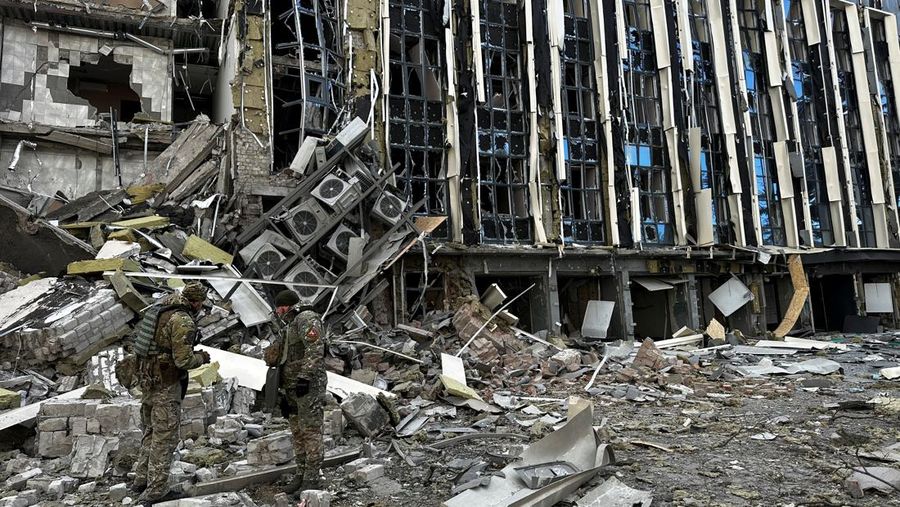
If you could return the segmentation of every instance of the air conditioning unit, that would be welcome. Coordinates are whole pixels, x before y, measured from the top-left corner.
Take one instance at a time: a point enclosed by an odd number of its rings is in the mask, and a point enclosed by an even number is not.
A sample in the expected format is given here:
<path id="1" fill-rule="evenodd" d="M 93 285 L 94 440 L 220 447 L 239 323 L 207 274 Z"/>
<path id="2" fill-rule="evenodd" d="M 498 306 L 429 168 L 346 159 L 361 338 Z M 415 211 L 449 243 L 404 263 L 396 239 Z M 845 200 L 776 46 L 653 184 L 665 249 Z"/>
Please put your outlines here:
<path id="1" fill-rule="evenodd" d="M 250 262 L 248 263 L 248 267 L 259 275 L 260 277 L 268 280 L 274 278 L 277 273 L 281 270 L 286 260 L 285 255 L 271 245 L 266 244 L 261 246 Z"/>
<path id="2" fill-rule="evenodd" d="M 398 223 L 402 217 L 405 206 L 405 202 L 397 196 L 388 192 L 384 192 L 376 201 L 372 211 L 374 215 L 390 225 L 394 225 Z"/>
<path id="3" fill-rule="evenodd" d="M 358 184 L 361 189 L 365 190 L 374 185 L 375 179 L 368 167 L 355 157 L 352 156 L 347 158 L 343 165 L 343 169 L 346 175 L 350 177 L 347 179 L 354 178 L 358 180 Z"/>
<path id="4" fill-rule="evenodd" d="M 303 242 L 307 241 L 320 231 L 330 216 L 316 200 L 308 199 L 298 206 L 289 210 L 284 219 L 285 223 L 298 241 Z"/>
<path id="5" fill-rule="evenodd" d="M 310 258 L 304 258 L 293 268 L 286 275 L 285 280 L 291 282 L 314 284 L 328 284 L 331 278 L 326 276 L 326 271 Z M 305 304 L 310 305 L 316 303 L 326 290 L 324 288 L 301 286 L 292 286 L 291 289 L 299 295 L 301 305 Z"/>
<path id="6" fill-rule="evenodd" d="M 326 247 L 345 261 L 348 260 L 350 249 L 350 239 L 360 237 L 356 232 L 341 223 L 333 233 L 326 245 Z"/>
<path id="7" fill-rule="evenodd" d="M 327 175 L 312 191 L 312 195 L 333 209 L 344 210 L 350 208 L 360 195 L 356 178 L 344 178 L 344 172 L 337 171 L 336 173 Z"/>

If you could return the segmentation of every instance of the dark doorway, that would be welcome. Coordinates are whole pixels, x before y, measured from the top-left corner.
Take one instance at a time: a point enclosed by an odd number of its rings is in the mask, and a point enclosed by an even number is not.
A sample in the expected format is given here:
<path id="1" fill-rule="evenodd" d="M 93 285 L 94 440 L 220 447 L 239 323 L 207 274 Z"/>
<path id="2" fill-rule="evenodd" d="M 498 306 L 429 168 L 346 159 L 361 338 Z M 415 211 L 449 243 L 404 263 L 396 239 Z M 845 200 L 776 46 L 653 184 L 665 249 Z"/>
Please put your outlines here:
<path id="1" fill-rule="evenodd" d="M 631 283 L 632 312 L 635 339 L 639 341 L 645 338 L 660 339 L 669 338 L 674 330 L 671 317 L 672 312 L 670 308 L 674 290 L 657 290 L 651 291 L 635 283 Z"/>
<path id="2" fill-rule="evenodd" d="M 841 331 L 846 317 L 857 314 L 855 300 L 854 282 L 852 275 L 829 275 L 811 280 L 811 297 L 814 315 L 814 322 L 817 331 Z"/>

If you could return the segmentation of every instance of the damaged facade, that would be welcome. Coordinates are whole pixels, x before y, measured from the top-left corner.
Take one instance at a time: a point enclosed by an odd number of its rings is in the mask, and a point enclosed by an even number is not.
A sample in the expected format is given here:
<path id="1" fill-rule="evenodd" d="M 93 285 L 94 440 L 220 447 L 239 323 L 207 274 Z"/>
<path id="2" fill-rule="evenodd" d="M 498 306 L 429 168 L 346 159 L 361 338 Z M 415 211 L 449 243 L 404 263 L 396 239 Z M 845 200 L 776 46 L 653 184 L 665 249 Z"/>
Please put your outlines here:
<path id="1" fill-rule="evenodd" d="M 241 224 L 230 235 L 241 270 L 271 278 L 307 270 L 309 279 L 330 283 L 367 273 L 367 264 L 406 215 L 444 218 L 431 223 L 429 242 L 418 244 L 386 270 L 390 288 L 375 297 L 397 323 L 443 308 L 460 279 L 482 292 L 494 283 L 510 295 L 536 284 L 512 310 L 525 331 L 560 328 L 568 334 L 580 332 L 589 300 L 612 302 L 608 336 L 666 337 L 684 325 L 699 330 L 713 318 L 755 334 L 774 330 L 781 324 L 814 330 L 842 329 L 846 317 L 873 317 L 884 325 L 897 322 L 897 272 L 900 107 L 900 45 L 895 14 L 870 6 L 837 1 L 676 0 L 429 2 L 422 0 L 349 1 L 51 2 L 3 1 L 0 155 L 7 167 L 2 183 L 43 195 L 45 201 L 18 203 L 44 213 L 54 198 L 73 199 L 101 190 L 164 182 L 195 169 L 217 180 L 200 197 L 230 194 Z M 209 161 L 179 159 L 178 135 L 196 117 L 221 127 Z M 753 301 L 726 315 L 708 296 L 735 277 Z M 800 255 L 809 298 L 799 311 L 789 304 L 796 290 L 787 260 Z M 867 312 L 866 292 L 890 288 L 892 312 Z M 257 263 L 264 242 L 271 258 Z M 268 241 L 251 242 L 266 229 Z"/>

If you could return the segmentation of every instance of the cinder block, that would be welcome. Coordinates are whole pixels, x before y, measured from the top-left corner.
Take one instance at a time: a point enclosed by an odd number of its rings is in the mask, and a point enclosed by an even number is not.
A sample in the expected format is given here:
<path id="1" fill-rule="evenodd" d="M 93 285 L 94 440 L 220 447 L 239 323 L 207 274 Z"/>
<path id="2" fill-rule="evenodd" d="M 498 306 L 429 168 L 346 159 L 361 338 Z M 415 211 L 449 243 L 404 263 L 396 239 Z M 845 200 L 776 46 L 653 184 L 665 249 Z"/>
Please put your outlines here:
<path id="1" fill-rule="evenodd" d="M 385 472 L 384 465 L 378 464 L 370 464 L 359 469 L 350 474 L 350 477 L 361 482 L 368 482 L 384 476 Z"/>

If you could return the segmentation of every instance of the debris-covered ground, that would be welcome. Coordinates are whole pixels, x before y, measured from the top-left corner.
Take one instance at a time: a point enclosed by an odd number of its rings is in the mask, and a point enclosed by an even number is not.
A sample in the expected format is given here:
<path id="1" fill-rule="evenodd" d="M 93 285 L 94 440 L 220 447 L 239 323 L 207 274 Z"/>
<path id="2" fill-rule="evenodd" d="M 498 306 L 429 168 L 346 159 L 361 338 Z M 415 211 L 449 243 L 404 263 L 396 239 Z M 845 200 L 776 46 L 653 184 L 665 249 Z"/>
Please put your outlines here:
<path id="1" fill-rule="evenodd" d="M 724 339 L 685 331 L 693 342 L 579 343 L 560 336 L 523 334 L 475 298 L 462 298 L 453 313 L 432 313 L 424 321 L 389 329 L 372 323 L 365 328 L 331 334 L 329 360 L 331 396 L 325 418 L 327 491 L 312 499 L 333 505 L 498 505 L 592 505 L 631 505 L 650 500 L 662 505 L 885 505 L 896 501 L 899 484 L 893 467 L 900 459 L 897 426 L 900 403 L 896 387 L 899 335 L 831 335 L 758 341 L 728 333 Z M 49 398 L 31 418 L 32 429 L 3 425 L 12 445 L 3 451 L 3 505 L 115 505 L 131 503 L 127 474 L 140 436 L 136 402 L 112 376 L 117 346 L 93 355 L 85 372 L 68 375 L 27 364 L 4 364 L 3 387 L 33 402 Z M 184 404 L 181 447 L 171 475 L 174 488 L 201 499 L 171 505 L 290 505 L 279 489 L 290 477 L 292 450 L 285 420 L 263 412 L 251 378 L 262 366 L 221 350 L 212 365 L 192 372 L 192 384 Z M 558 461 L 556 481 L 528 488 L 517 467 Z M 79 308 L 33 308 L 28 321 L 79 322 Z M 62 285 L 63 291 L 39 290 L 44 298 L 81 294 L 79 286 Z M 0 302 L 28 297 L 29 284 L 0 296 Z M 102 301 L 107 292 L 95 290 L 93 297 Z M 2 422 L 18 411 L 0 412 Z M 99 319 L 116 328 L 117 319 Z"/>

